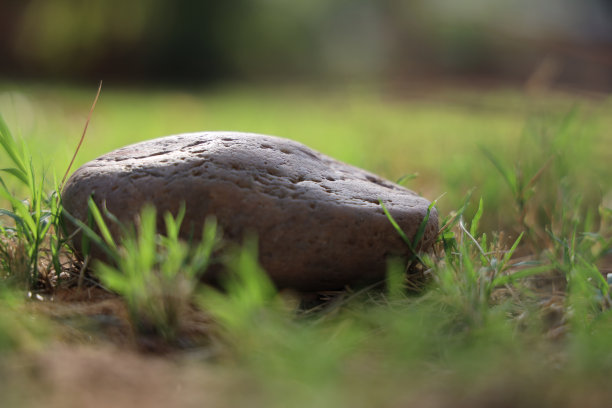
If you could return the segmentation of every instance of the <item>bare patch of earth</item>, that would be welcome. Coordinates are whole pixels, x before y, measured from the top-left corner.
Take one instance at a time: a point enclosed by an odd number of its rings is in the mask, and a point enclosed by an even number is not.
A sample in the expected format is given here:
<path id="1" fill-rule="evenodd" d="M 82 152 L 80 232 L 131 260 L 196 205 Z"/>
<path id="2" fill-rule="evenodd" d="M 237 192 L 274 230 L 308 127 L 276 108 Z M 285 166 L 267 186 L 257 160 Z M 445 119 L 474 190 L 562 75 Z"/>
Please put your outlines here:
<path id="1" fill-rule="evenodd" d="M 110 346 L 80 346 L 72 347 L 58 344 L 37 352 L 13 356 L 3 364 L 3 377 L 8 379 L 0 389 L 2 393 L 3 407 L 87 407 L 94 408 L 101 407 L 129 408 L 141 406 L 149 408 L 166 407 L 223 407 L 231 400 L 230 387 L 233 381 L 220 369 L 191 365 L 171 359 L 135 353 Z"/>

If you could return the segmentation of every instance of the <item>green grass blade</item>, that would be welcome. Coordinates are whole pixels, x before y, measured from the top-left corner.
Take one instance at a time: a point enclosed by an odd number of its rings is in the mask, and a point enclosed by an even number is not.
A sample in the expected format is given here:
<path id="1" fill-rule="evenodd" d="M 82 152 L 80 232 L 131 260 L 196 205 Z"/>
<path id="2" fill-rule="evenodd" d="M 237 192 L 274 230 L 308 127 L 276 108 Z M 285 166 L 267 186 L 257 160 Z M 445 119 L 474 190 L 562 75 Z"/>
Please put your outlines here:
<path id="1" fill-rule="evenodd" d="M 175 217 L 169 212 L 164 213 L 164 218 L 166 229 L 166 233 L 167 237 L 173 240 L 177 240 L 180 230 L 181 225 L 185 215 L 186 209 L 184 203 L 180 207 L 177 216 Z"/>
<path id="2" fill-rule="evenodd" d="M 402 176 L 396 180 L 396 184 L 401 185 L 403 185 L 409 181 L 416 179 L 419 175 L 419 173 L 418 172 L 414 172 L 416 173 L 406 174 Z"/>
<path id="3" fill-rule="evenodd" d="M 425 231 L 431 215 L 431 211 L 437 203 L 435 199 L 428 207 L 427 211 L 425 216 L 421 222 L 413 239 L 412 248 L 418 248 L 421 240 L 424 235 Z"/>
<path id="4" fill-rule="evenodd" d="M 2 168 L 4 169 L 0 169 L 0 171 L 13 175 L 15 177 L 25 185 L 28 185 L 28 179 L 26 175 L 21 171 L 19 169 L 13 168 Z"/>
<path id="5" fill-rule="evenodd" d="M 3 196 L 6 200 L 10 202 L 13 207 L 13 213 L 17 214 L 21 218 L 23 222 L 24 228 L 28 233 L 34 235 L 35 231 L 37 231 L 37 226 L 31 214 L 29 209 L 23 202 L 19 200 L 14 197 L 3 188 L 0 188 L 0 196 Z"/>
<path id="6" fill-rule="evenodd" d="M 512 246 L 505 254 L 499 267 L 499 271 L 502 271 L 504 267 L 511 258 L 516 250 L 521 240 L 524 235 L 523 231 L 515 241 Z"/>
<path id="7" fill-rule="evenodd" d="M 451 230 L 461 219 L 462 216 L 467 209 L 470 203 L 471 198 L 475 189 L 474 187 L 468 191 L 463 200 L 462 204 L 459 209 L 450 215 L 444 218 L 442 225 L 443 225 L 438 232 L 438 235 L 441 235 L 447 231 Z"/>
<path id="8" fill-rule="evenodd" d="M 479 206 L 477 211 L 472 220 L 470 227 L 470 234 L 475 237 L 476 237 L 480 219 L 481 219 L 483 212 L 483 199 L 481 198 L 479 202 Z"/>
<path id="9" fill-rule="evenodd" d="M 551 270 L 551 265 L 544 265 L 528 268 L 522 269 L 515 272 L 509 274 L 505 274 L 497 276 L 493 281 L 493 286 L 496 287 L 514 283 L 519 280 L 532 276 L 540 274 Z"/>
<path id="10" fill-rule="evenodd" d="M 506 168 L 496 156 L 489 150 L 483 146 L 479 146 L 481 151 L 500 173 L 511 189 L 512 192 L 515 196 L 518 192 L 518 181 L 516 177 L 512 171 Z"/>
<path id="11" fill-rule="evenodd" d="M 0 209 L 0 216 L 6 216 L 12 219 L 18 227 L 19 228 L 26 228 L 26 225 L 24 221 L 21 217 L 14 213 L 8 210 L 4 209 Z"/>
<path id="12" fill-rule="evenodd" d="M 196 248 L 191 267 L 187 270 L 194 276 L 203 274 L 210 263 L 213 252 L 220 242 L 219 231 L 216 218 L 210 215 L 205 222 L 201 240 L 199 244 Z"/>
<path id="13" fill-rule="evenodd" d="M 101 235 L 108 246 L 113 249 L 116 249 L 116 244 L 109 229 L 104 220 L 100 211 L 94 201 L 92 197 L 88 197 L 88 207 L 100 232 Z"/>
<path id="14" fill-rule="evenodd" d="M 109 246 L 92 228 L 63 209 L 61 214 L 64 216 L 78 228 L 79 228 L 85 237 L 89 240 L 95 244 L 107 255 L 116 262 L 118 259 L 118 254 L 116 248 Z"/>
<path id="15" fill-rule="evenodd" d="M 384 204 L 380 198 L 379 202 L 387 218 L 397 232 L 408 247 L 410 249 L 412 260 L 417 259 L 420 263 L 424 263 L 422 259 L 418 254 L 415 246 L 397 223 Z M 425 219 L 428 219 L 431 206 L 430 206 Z M 415 234 L 415 238 L 417 238 L 417 234 Z M 424 220 L 426 225 L 427 220 Z M 421 226 L 424 225 L 422 221 Z"/>
<path id="16" fill-rule="evenodd" d="M 413 250 L 412 243 L 410 240 L 401 228 L 397 223 L 388 210 L 381 199 L 379 199 L 379 202 L 383 211 L 391 224 L 400 236 L 404 242 L 408 245 L 411 250 Z"/>
<path id="17" fill-rule="evenodd" d="M 1 114 L 0 116 L 0 145 L 11 159 L 17 168 L 17 170 L 23 175 L 27 174 L 26 167 L 22 152 L 19 152 L 17 145 L 11 134 L 11 133 Z"/>

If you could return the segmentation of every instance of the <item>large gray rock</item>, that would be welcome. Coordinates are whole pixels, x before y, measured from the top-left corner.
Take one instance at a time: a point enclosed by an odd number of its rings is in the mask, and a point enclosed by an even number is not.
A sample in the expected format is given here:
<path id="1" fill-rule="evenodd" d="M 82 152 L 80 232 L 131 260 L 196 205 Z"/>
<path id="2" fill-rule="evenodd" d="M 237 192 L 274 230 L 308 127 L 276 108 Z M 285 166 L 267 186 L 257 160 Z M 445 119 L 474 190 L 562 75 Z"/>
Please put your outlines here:
<path id="1" fill-rule="evenodd" d="M 386 259 L 391 255 L 410 256 L 410 251 L 389 222 L 379 203 L 380 198 L 407 235 L 413 237 L 426 214 L 430 203 L 413 192 L 368 172 L 333 159 L 293 141 L 264 135 L 226 132 L 206 132 L 165 137 L 124 147 L 102 156 L 82 166 L 71 176 L 63 192 L 63 205 L 72 215 L 82 220 L 87 219 L 87 198 L 92 194 L 99 207 L 105 201 L 108 210 L 124 222 L 131 222 L 145 203 L 153 203 L 161 214 L 166 211 L 176 214 L 183 201 L 187 207 L 183 230 L 201 231 L 206 216 L 212 213 L 216 216 L 226 238 L 238 241 L 249 231 L 259 236 L 260 261 L 277 286 L 294 288 L 303 291 L 338 289 L 350 284 L 361 284 L 385 279 Z M 424 249 L 430 246 L 437 232 L 437 213 L 433 208 L 420 246 Z M 113 235 L 119 236 L 118 228 L 111 223 Z M 79 239 L 73 241 L 78 251 Z"/>

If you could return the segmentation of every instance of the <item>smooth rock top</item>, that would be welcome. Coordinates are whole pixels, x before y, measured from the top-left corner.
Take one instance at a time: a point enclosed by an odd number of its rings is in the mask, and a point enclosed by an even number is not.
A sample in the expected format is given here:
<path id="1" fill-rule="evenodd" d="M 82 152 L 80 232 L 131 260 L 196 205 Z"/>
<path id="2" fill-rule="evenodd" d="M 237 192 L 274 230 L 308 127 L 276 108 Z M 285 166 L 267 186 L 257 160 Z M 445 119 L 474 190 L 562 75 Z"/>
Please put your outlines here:
<path id="1" fill-rule="evenodd" d="M 166 210 L 176 214 L 183 201 L 187 207 L 182 232 L 201 232 L 205 218 L 211 214 L 216 216 L 226 238 L 238 241 L 248 232 L 254 232 L 259 237 L 260 261 L 278 287 L 288 287 L 304 291 L 342 289 L 345 285 L 360 284 L 384 280 L 387 258 L 391 255 L 411 255 L 409 250 L 387 219 L 379 203 L 380 198 L 408 237 L 413 237 L 426 214 L 429 202 L 411 191 L 368 172 L 333 159 L 294 141 L 265 135 L 228 132 L 205 132 L 164 137 L 124 147 L 102 156 L 82 166 L 71 176 L 63 192 L 63 203 L 66 210 L 81 220 L 87 220 L 87 199 L 92 193 L 99 208 L 105 201 L 108 210 L 124 222 L 132 222 L 145 203 L 153 203 L 161 216 Z M 437 231 L 437 212 L 432 209 L 421 245 L 424 249 L 431 245 Z M 119 228 L 109 222 L 113 235 L 119 236 Z M 74 245 L 78 251 L 80 239 L 74 239 Z"/>

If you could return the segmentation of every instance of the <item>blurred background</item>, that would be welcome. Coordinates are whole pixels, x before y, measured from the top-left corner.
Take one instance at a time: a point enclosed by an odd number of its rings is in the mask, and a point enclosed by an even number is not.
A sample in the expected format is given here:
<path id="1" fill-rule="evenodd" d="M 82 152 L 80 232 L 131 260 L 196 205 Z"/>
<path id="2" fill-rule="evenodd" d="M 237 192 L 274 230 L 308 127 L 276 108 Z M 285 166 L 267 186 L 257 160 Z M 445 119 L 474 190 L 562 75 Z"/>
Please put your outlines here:
<path id="1" fill-rule="evenodd" d="M 331 156 L 393 180 L 405 179 L 405 185 L 431 200 L 443 196 L 438 205 L 443 215 L 459 207 L 466 193 L 475 188 L 474 199 L 483 198 L 487 210 L 481 224 L 489 229 L 513 231 L 515 207 L 511 190 L 482 150 L 492 151 L 507 168 L 528 179 L 554 157 L 537 194 L 543 195 L 542 202 L 563 203 L 555 187 L 560 185 L 568 191 L 579 191 L 588 204 L 612 203 L 612 20 L 612 0 L 173 0 L 0 0 L 0 112 L 16 136 L 25 139 L 32 150 L 33 160 L 49 181 L 62 176 L 72 158 L 100 79 L 105 82 L 84 143 L 71 170 L 100 155 L 127 144 L 171 134 L 209 130 L 231 130 L 271 134 L 293 139 Z M 538 218 L 551 218 L 540 210 Z"/>
<path id="2" fill-rule="evenodd" d="M 612 91 L 612 0 L 310 0 L 200 0 L 1 0 L 0 5 L 0 76 L 9 80 L 34 79 L 71 81 L 101 79 L 121 82 L 210 84 L 221 81 L 392 81 L 398 83 L 456 81 L 485 86 L 500 83 L 520 84 L 532 89 L 554 86 L 572 90 L 603 92 Z"/>

